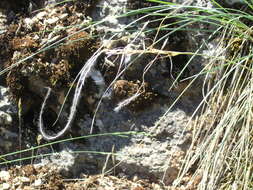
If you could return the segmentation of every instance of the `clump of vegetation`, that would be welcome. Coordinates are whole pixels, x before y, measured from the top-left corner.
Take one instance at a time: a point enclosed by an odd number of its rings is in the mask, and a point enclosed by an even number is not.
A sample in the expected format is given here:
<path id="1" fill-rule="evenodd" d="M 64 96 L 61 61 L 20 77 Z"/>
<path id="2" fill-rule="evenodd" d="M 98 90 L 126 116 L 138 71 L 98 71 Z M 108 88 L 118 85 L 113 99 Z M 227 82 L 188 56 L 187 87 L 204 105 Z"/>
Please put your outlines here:
<path id="1" fill-rule="evenodd" d="M 212 8 L 208 9 L 191 6 L 171 4 L 164 5 L 163 10 L 169 7 L 178 8 L 184 8 L 183 12 L 178 12 L 169 16 L 177 18 L 181 20 L 182 24 L 180 29 L 185 30 L 190 29 L 195 24 L 212 26 L 210 30 L 205 31 L 207 36 L 206 43 L 214 43 L 215 45 L 209 55 L 208 61 L 200 74 L 205 76 L 205 85 L 203 88 L 204 95 L 203 100 L 198 108 L 202 110 L 201 116 L 196 119 L 192 127 L 195 131 L 191 150 L 189 150 L 185 160 L 185 164 L 181 171 L 181 174 L 174 184 L 177 186 L 183 181 L 183 176 L 191 174 L 190 184 L 198 181 L 196 188 L 201 189 L 252 189 L 252 161 L 253 149 L 252 134 L 253 130 L 252 125 L 252 63 L 252 47 L 253 43 L 252 38 L 251 25 L 253 21 L 252 11 L 253 5 L 251 1 L 245 1 L 245 4 L 240 4 L 240 10 L 232 9 L 232 5 L 228 8 L 220 6 L 216 3 L 217 8 Z M 167 4 L 162 1 L 153 1 Z M 215 38 L 215 43 L 211 40 Z"/>

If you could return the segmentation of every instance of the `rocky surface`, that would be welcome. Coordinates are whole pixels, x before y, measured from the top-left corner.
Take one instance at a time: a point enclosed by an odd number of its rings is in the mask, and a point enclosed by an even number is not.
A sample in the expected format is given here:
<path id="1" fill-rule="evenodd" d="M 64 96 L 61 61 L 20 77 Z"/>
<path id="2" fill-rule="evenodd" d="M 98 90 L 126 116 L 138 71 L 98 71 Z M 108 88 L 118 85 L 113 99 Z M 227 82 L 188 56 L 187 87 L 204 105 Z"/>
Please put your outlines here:
<path id="1" fill-rule="evenodd" d="M 138 14 L 131 17 L 117 18 L 128 10 L 155 5 L 154 3 L 143 3 L 142 1 L 120 0 L 108 1 L 102 0 L 96 3 L 80 1 L 61 3 L 55 6 L 54 2 L 42 1 L 34 5 L 34 1 L 26 1 L 11 12 L 9 7 L 1 5 L 3 16 L 0 16 L 1 31 L 0 38 L 0 50 L 1 70 L 5 69 L 5 74 L 1 76 L 6 79 L 1 89 L 0 102 L 0 127 L 1 155 L 22 149 L 31 148 L 27 152 L 21 154 L 15 154 L 5 157 L 0 167 L 6 167 L 7 160 L 11 160 L 28 157 L 35 154 L 35 158 L 24 160 L 23 165 L 31 162 L 40 163 L 43 167 L 38 170 L 31 166 L 33 173 L 45 173 L 44 165 L 54 166 L 59 174 L 55 175 L 51 181 L 50 174 L 44 178 L 35 178 L 28 172 L 23 178 L 28 181 L 17 182 L 22 189 L 28 182 L 34 186 L 39 184 L 46 188 L 52 183 L 60 184 L 58 188 L 68 189 L 66 184 L 63 188 L 61 178 L 80 178 L 83 174 L 90 175 L 101 173 L 108 173 L 127 178 L 147 179 L 151 182 L 163 181 L 167 185 L 171 185 L 176 178 L 182 161 L 191 143 L 191 131 L 188 125 L 189 119 L 201 99 L 201 79 L 197 80 L 184 94 L 176 104 L 172 105 L 192 80 L 182 80 L 195 74 L 201 68 L 200 57 L 193 61 L 191 65 L 185 67 L 190 57 L 185 55 L 180 55 L 168 57 L 158 53 L 145 53 L 146 47 L 153 47 L 149 50 L 154 52 L 160 49 L 167 51 L 191 51 L 197 46 L 191 33 L 177 32 L 169 36 L 160 43 L 154 44 L 150 39 L 154 38 L 155 33 L 147 34 L 143 32 L 147 28 L 155 28 L 159 26 L 158 22 L 145 24 L 138 22 L 129 28 L 127 24 L 144 15 Z M 61 142 L 47 146 L 47 141 L 42 139 L 38 131 L 38 122 L 41 112 L 40 108 L 46 95 L 46 88 L 53 89 L 43 114 L 46 131 L 50 134 L 55 134 L 65 126 L 69 119 L 69 111 L 73 104 L 74 90 L 70 92 L 66 102 L 65 97 L 70 87 L 76 87 L 78 83 L 75 79 L 88 60 L 103 45 L 104 49 L 102 54 L 97 58 L 96 63 L 86 80 L 80 98 L 75 118 L 72 123 L 71 127 L 60 139 L 82 136 L 94 135 L 93 137 Z M 155 187 L 137 186 L 130 189 L 155 189 Z M 52 127 L 63 104 L 62 113 L 55 125 Z M 93 21 L 102 21 L 103 23 L 90 27 Z M 8 181 L 0 176 L 2 187 Z M 167 32 L 160 32 L 158 37 L 166 36 Z M 12 182 L 8 183 L 11 187 L 15 180 L 11 172 Z M 21 172 L 20 167 L 10 171 Z M 97 178 L 93 181 L 89 178 L 94 183 L 100 183 Z M 167 19 L 165 23 L 170 23 L 174 20 Z M 21 138 L 22 143 L 18 142 L 17 138 Z M 37 10 L 36 6 L 45 9 Z M 20 102 L 19 111 L 16 105 Z M 123 54 L 124 50 L 131 53 Z M 29 9 L 36 9 L 34 13 Z M 49 153 L 51 156 L 42 156 Z M 18 128 L 22 129 L 21 135 Z M 34 149 L 37 145 L 43 145 Z M 18 164 L 14 162 L 9 165 Z"/>
<path id="2" fill-rule="evenodd" d="M 7 88 L 0 86 L 0 135 L 1 133 L 0 140 L 0 151 L 1 155 L 10 152 L 14 150 L 18 147 L 18 143 L 16 140 L 18 137 L 18 127 L 14 127 L 16 126 L 18 122 L 17 120 L 18 110 L 17 106 L 10 101 L 10 95 Z"/>

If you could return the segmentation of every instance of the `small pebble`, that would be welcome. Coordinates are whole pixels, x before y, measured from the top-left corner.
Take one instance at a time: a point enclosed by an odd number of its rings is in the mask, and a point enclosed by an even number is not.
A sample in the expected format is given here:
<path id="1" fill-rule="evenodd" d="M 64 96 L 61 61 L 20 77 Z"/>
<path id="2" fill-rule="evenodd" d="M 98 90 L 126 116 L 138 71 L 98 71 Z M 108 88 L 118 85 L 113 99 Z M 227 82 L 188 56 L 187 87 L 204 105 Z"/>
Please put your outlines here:
<path id="1" fill-rule="evenodd" d="M 6 183 L 2 183 L 4 184 L 0 185 L 0 189 L 2 190 L 6 190 L 10 189 L 10 184 Z"/>
<path id="2" fill-rule="evenodd" d="M 27 177 L 20 177 L 20 181 L 23 182 L 30 182 L 30 179 Z"/>
<path id="3" fill-rule="evenodd" d="M 34 183 L 34 186 L 37 187 L 42 185 L 42 180 L 40 179 L 36 179 Z"/>
<path id="4" fill-rule="evenodd" d="M 51 24 L 49 25 L 54 24 L 60 19 L 57 17 L 53 17 L 55 18 L 51 18 L 49 19 L 44 21 L 45 24 Z"/>
<path id="5" fill-rule="evenodd" d="M 12 117 L 8 114 L 2 111 L 0 111 L 0 124 L 5 125 L 11 125 L 12 123 Z"/>
<path id="6" fill-rule="evenodd" d="M 1 171 L 0 174 L 0 179 L 6 181 L 8 181 L 10 179 L 10 175 L 8 171 Z"/>

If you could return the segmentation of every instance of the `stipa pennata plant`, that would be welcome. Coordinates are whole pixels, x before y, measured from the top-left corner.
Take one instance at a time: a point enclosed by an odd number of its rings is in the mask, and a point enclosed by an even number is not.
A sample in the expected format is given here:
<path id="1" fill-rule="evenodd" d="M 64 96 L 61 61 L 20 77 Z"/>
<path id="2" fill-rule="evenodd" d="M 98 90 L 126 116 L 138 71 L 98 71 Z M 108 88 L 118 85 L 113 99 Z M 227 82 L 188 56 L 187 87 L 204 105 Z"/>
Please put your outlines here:
<path id="1" fill-rule="evenodd" d="M 221 8 L 214 8 L 210 9 L 188 6 L 184 6 L 184 13 L 175 14 L 175 17 L 185 19 L 186 23 L 207 23 L 214 26 L 217 29 L 207 35 L 211 38 L 215 37 L 216 42 L 215 49 L 210 56 L 207 64 L 202 72 L 206 77 L 206 88 L 203 92 L 204 97 L 201 105 L 203 110 L 201 116 L 197 117 L 195 123 L 192 127 L 194 132 L 192 148 L 188 153 L 185 159 L 185 164 L 181 171 L 181 174 L 174 184 L 178 185 L 186 174 L 190 171 L 194 171 L 191 178 L 190 183 L 197 185 L 193 188 L 204 189 L 252 189 L 252 160 L 253 156 L 252 147 L 252 67 L 252 31 L 251 24 L 253 20 L 251 2 L 247 0 L 248 6 L 244 11 Z M 191 11 L 197 11 L 202 14 L 193 15 Z"/>

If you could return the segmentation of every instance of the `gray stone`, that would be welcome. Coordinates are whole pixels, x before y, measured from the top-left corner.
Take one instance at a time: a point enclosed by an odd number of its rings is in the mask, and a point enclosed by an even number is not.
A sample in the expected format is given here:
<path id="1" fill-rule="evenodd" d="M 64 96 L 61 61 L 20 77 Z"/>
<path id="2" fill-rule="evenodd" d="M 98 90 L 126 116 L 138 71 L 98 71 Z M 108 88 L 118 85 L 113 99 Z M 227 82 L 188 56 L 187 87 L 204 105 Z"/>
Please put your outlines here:
<path id="1" fill-rule="evenodd" d="M 17 113 L 17 106 L 10 101 L 10 95 L 7 88 L 0 86 L 0 125 L 12 125 L 13 118 Z"/>

